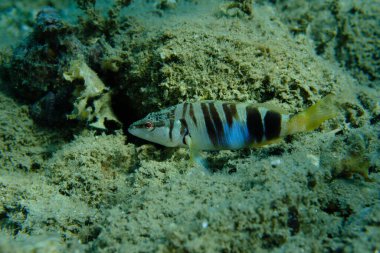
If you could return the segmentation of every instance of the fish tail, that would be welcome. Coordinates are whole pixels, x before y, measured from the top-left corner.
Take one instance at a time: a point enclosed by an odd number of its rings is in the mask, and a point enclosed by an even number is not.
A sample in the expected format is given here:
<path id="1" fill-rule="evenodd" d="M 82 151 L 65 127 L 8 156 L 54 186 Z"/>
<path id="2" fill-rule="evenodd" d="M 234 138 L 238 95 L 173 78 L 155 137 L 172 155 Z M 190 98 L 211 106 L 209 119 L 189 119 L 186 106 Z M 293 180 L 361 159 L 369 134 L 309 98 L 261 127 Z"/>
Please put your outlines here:
<path id="1" fill-rule="evenodd" d="M 295 133 L 307 131 L 311 131 L 319 127 L 323 122 L 336 116 L 338 111 L 338 108 L 336 104 L 336 100 L 334 94 L 329 94 L 315 104 L 303 111 L 291 117 L 288 122 L 287 127 L 286 135 L 296 134 Z"/>

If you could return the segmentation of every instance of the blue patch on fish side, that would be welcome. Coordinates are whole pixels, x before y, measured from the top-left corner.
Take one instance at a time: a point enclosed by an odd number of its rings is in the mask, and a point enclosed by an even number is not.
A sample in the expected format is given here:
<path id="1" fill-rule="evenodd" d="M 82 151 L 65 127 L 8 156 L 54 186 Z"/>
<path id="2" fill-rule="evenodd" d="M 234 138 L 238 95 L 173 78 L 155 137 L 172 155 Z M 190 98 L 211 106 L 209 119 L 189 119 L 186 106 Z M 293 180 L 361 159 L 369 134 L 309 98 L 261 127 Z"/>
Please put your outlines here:
<path id="1" fill-rule="evenodd" d="M 244 125 L 238 122 L 233 122 L 232 126 L 230 128 L 228 124 L 224 124 L 223 126 L 224 132 L 224 140 L 221 144 L 226 147 L 230 149 L 239 149 L 245 147 L 247 143 L 248 139 L 249 136 L 248 131 Z"/>

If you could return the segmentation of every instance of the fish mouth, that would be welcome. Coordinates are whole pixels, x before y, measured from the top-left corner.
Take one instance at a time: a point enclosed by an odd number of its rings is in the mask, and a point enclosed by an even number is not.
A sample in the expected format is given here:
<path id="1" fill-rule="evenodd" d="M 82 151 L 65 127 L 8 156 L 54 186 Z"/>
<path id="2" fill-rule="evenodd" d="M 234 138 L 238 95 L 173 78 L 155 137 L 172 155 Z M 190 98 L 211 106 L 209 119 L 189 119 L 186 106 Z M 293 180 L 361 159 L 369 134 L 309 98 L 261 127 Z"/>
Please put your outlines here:
<path id="1" fill-rule="evenodd" d="M 136 127 L 134 125 L 130 125 L 128 128 L 128 132 L 131 134 L 133 134 L 133 131 Z"/>

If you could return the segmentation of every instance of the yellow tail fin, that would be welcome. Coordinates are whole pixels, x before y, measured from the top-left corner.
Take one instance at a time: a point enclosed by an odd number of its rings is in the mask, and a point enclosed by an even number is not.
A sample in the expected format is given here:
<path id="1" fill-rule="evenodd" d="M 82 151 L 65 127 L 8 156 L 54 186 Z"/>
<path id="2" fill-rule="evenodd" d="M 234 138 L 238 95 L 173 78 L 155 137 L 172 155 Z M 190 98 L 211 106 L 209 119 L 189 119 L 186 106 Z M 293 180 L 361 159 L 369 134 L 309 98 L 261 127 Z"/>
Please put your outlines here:
<path id="1" fill-rule="evenodd" d="M 336 116 L 337 114 L 338 108 L 337 108 L 334 95 L 330 94 L 325 97 L 304 111 L 297 114 L 291 117 L 287 125 L 286 135 L 289 135 L 305 131 L 311 131 L 319 127 L 323 122 Z"/>

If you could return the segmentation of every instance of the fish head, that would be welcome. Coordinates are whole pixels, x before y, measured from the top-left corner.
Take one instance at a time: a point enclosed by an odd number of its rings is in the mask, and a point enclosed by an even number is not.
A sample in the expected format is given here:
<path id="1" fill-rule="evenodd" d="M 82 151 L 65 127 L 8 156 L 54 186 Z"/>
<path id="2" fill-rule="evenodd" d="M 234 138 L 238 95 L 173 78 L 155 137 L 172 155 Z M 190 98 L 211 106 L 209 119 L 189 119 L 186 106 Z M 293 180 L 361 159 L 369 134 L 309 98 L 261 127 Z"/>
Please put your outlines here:
<path id="1" fill-rule="evenodd" d="M 183 136 L 182 138 L 180 131 L 181 123 L 179 120 L 175 120 L 173 116 L 169 114 L 165 111 L 161 112 L 149 114 L 144 118 L 135 122 L 129 126 L 128 132 L 133 135 L 142 139 L 165 146 L 170 147 L 176 147 L 181 145 Z"/>

